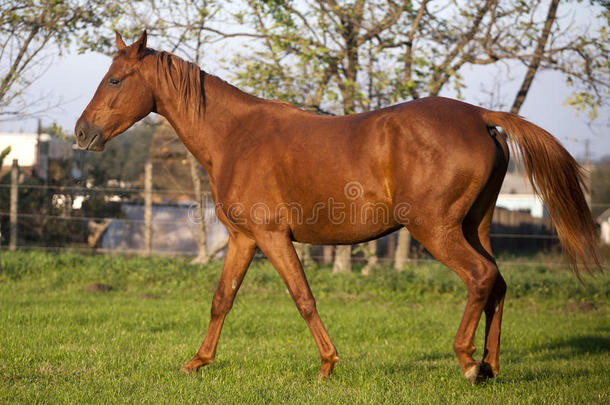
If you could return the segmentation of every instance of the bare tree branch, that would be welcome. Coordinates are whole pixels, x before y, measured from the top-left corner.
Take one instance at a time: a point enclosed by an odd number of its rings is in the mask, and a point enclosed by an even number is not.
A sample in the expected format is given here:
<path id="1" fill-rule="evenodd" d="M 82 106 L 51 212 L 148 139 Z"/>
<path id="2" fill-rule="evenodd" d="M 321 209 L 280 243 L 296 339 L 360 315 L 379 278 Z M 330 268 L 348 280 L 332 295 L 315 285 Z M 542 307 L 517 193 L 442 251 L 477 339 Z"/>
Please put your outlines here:
<path id="1" fill-rule="evenodd" d="M 524 101 L 534 79 L 536 72 L 540 65 L 545 46 L 547 41 L 553 24 L 555 20 L 557 8 L 560 0 L 552 0 L 550 4 L 542 34 L 540 35 L 534 56 L 529 64 L 525 77 L 516 95 L 510 111 L 513 113 L 517 113 L 520 109 Z"/>
<path id="2" fill-rule="evenodd" d="M 430 82 L 431 86 L 430 95 L 437 95 L 443 84 L 449 79 L 446 77 L 456 70 L 448 70 L 449 66 L 455 58 L 472 39 L 478 31 L 481 22 L 484 16 L 490 9 L 495 0 L 486 0 L 482 7 L 478 9 L 469 30 L 463 34 L 458 42 L 446 56 L 441 64 L 436 69 Z"/>
<path id="3" fill-rule="evenodd" d="M 413 48 L 413 44 L 416 32 L 418 31 L 420 23 L 425 12 L 429 0 L 423 0 L 420 5 L 418 12 L 412 24 L 407 37 L 404 61 L 405 68 L 403 78 L 404 82 L 406 82 L 408 86 L 409 92 L 414 99 L 419 98 L 419 94 L 415 86 L 408 85 L 412 78 Z"/>

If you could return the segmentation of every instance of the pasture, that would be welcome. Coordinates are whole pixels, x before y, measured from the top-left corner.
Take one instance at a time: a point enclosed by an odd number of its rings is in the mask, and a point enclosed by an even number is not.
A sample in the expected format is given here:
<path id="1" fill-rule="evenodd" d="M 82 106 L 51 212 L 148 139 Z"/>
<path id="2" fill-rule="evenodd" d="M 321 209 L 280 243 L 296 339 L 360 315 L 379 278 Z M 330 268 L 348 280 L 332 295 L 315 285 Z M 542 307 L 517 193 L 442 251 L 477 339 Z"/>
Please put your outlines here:
<path id="1" fill-rule="evenodd" d="M 533 403 L 610 403 L 610 277 L 607 272 L 580 283 L 570 272 L 523 260 L 523 265 L 500 267 L 509 285 L 502 332 L 500 377 L 474 388 L 464 379 L 452 350 L 453 337 L 466 302 L 465 285 L 449 270 L 437 263 L 416 264 L 399 273 L 383 267 L 367 278 L 357 273 L 334 275 L 326 268 L 309 269 L 307 274 L 323 320 L 338 349 L 340 359 L 330 380 L 316 381 L 320 359 L 311 335 L 277 274 L 265 260 L 253 262 L 223 330 L 215 363 L 193 375 L 180 374 L 179 367 L 193 356 L 207 328 L 212 295 L 219 276 L 221 262 L 202 268 L 189 265 L 187 259 L 133 258 L 82 255 L 73 253 L 3 252 L 0 279 L 0 403 L 448 403 Z M 483 323 L 478 329 L 476 358 L 482 355 Z M 112 286 L 109 291 L 91 286 L 94 282 Z M 537 256 L 534 261 L 555 260 Z"/>

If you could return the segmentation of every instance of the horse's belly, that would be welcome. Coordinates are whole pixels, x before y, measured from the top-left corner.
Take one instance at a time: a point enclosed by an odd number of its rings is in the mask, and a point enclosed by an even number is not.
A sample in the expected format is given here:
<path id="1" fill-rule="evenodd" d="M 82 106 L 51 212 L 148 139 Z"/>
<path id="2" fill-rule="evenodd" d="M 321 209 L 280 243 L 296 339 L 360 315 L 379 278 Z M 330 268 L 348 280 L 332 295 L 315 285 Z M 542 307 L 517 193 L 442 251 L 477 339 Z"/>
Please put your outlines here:
<path id="1" fill-rule="evenodd" d="M 334 217 L 328 218 L 311 223 L 293 224 L 290 225 L 293 237 L 298 242 L 320 245 L 354 244 L 364 242 L 378 238 L 400 228 L 402 226 L 391 217 L 388 217 L 380 212 L 377 217 L 369 218 L 369 221 L 359 221 L 355 215 L 350 216 L 349 210 L 342 215 L 337 210 Z"/>

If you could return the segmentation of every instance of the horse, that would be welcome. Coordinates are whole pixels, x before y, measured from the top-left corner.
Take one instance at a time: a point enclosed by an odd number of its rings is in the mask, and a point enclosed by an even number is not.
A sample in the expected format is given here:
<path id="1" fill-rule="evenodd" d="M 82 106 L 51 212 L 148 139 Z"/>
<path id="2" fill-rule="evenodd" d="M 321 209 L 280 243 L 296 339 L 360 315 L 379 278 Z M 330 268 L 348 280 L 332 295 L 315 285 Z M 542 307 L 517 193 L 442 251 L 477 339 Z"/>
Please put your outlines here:
<path id="1" fill-rule="evenodd" d="M 423 98 L 374 111 L 343 116 L 325 116 L 307 112 L 288 103 L 262 99 L 248 94 L 173 54 L 148 48 L 146 31 L 128 47 L 117 31 L 115 40 L 117 49 L 109 69 L 75 126 L 75 138 L 80 149 L 102 152 L 105 144 L 153 111 L 169 121 L 186 147 L 207 171 L 218 218 L 227 228 L 229 237 L 225 260 L 213 299 L 209 324 L 203 342 L 193 358 L 180 368 L 188 374 L 214 361 L 221 329 L 257 247 L 265 254 L 284 282 L 298 310 L 313 335 L 321 360 L 319 378 L 330 376 L 339 357 L 321 319 L 293 242 L 324 245 L 353 244 L 375 239 L 404 227 L 437 259 L 455 272 L 464 282 L 469 295 L 453 346 L 464 377 L 473 384 L 498 376 L 501 323 L 507 286 L 497 266 L 490 242 L 490 229 L 495 203 L 507 169 L 510 152 L 520 157 L 533 188 L 547 206 L 565 253 L 575 274 L 600 267 L 594 223 L 583 193 L 583 169 L 551 134 L 517 115 L 485 109 L 456 100 L 439 97 Z M 485 316 L 485 346 L 481 362 L 473 358 L 475 331 L 484 312 Z"/>

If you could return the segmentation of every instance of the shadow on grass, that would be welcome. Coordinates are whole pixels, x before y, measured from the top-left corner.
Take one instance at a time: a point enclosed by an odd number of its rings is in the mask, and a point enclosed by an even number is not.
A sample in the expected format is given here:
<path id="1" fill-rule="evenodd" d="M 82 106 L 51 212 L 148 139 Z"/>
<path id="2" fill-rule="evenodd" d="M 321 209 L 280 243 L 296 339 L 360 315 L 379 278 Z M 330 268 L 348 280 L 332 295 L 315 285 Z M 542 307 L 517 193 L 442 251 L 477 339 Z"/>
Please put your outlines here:
<path id="1" fill-rule="evenodd" d="M 530 370 L 519 373 L 515 375 L 500 375 L 499 377 L 489 381 L 491 383 L 500 385 L 507 384 L 534 382 L 539 382 L 552 380 L 557 381 L 568 381 L 576 378 L 593 376 L 595 373 L 589 370 L 584 369 L 576 370 L 554 369 L 547 369 L 543 371 Z"/>
<path id="2" fill-rule="evenodd" d="M 559 341 L 546 343 L 535 348 L 534 350 L 539 350 L 550 351 L 550 353 L 546 353 L 544 357 L 547 359 L 561 359 L 577 357 L 592 354 L 606 353 L 610 351 L 610 339 L 606 337 L 591 335 L 587 335 L 583 336 L 578 336 Z"/>
<path id="3" fill-rule="evenodd" d="M 524 363 L 534 361 L 567 360 L 576 359 L 580 357 L 599 354 L 608 354 L 610 351 L 610 339 L 599 335 L 586 335 L 582 336 L 574 336 L 559 340 L 550 341 L 531 348 L 517 350 L 513 349 L 503 350 L 502 355 L 511 357 L 511 362 L 515 364 Z"/>
<path id="4" fill-rule="evenodd" d="M 444 361 L 450 359 L 455 359 L 457 363 L 457 357 L 452 353 L 454 352 L 449 352 L 449 348 L 448 351 L 442 353 L 438 352 L 432 353 L 428 353 L 417 357 L 414 361 L 419 362 L 431 362 Z"/>

